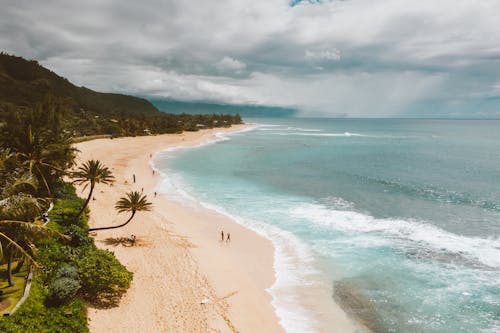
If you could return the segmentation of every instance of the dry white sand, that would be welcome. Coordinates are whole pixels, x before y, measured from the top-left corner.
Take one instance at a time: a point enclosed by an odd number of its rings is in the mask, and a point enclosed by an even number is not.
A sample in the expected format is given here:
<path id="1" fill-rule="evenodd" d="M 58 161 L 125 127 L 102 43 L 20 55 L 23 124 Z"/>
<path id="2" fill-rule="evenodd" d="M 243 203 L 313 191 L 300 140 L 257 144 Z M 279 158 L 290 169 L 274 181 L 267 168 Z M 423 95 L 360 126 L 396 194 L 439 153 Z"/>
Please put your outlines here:
<path id="1" fill-rule="evenodd" d="M 154 188 L 161 177 L 153 173 L 149 163 L 151 154 L 170 147 L 196 145 L 212 138 L 216 132 L 242 130 L 246 125 L 238 125 L 228 129 L 217 129 L 164 135 L 87 141 L 76 145 L 79 150 L 78 163 L 91 159 L 97 159 L 112 170 L 116 180 L 113 186 L 97 185 L 90 203 L 91 214 L 89 223 L 92 228 L 120 224 L 128 217 L 124 214 L 118 215 L 114 209 L 115 202 L 127 192 L 132 190 L 143 191 L 154 205 L 152 212 L 140 212 L 126 227 L 98 232 L 95 238 L 97 246 L 113 251 L 117 257 L 134 275 L 132 285 L 117 308 L 108 309 L 89 309 L 90 328 L 93 333 L 107 332 L 283 332 L 271 303 L 271 297 L 266 291 L 274 282 L 273 260 L 274 250 L 270 241 L 241 226 L 227 217 L 194 204 L 188 206 L 161 196 L 154 197 Z M 320 314 L 323 325 L 318 330 L 328 332 L 355 332 L 353 324 L 338 307 L 326 310 L 330 315 Z M 131 236 L 137 235 L 137 244 L 133 247 L 106 244 L 106 239 Z M 228 243 L 220 241 L 220 230 L 231 233 L 232 241 Z M 79 194 L 83 197 L 88 193 L 79 188 Z M 137 178 L 134 184 L 133 175 Z"/>

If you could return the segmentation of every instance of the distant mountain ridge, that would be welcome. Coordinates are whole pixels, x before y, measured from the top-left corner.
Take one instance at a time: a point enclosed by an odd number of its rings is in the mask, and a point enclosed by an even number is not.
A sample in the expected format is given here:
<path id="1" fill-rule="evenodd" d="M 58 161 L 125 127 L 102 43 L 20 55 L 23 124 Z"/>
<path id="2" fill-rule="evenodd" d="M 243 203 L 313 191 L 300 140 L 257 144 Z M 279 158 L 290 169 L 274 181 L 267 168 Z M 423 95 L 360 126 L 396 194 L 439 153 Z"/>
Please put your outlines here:
<path id="1" fill-rule="evenodd" d="M 188 113 L 189 114 L 238 114 L 245 118 L 254 117 L 288 117 L 296 115 L 297 111 L 296 109 L 283 107 L 239 104 L 225 104 L 209 102 L 194 102 L 180 101 L 162 98 L 148 98 L 149 101 L 157 108 L 161 111 L 176 114 Z"/>
<path id="2" fill-rule="evenodd" d="M 48 94 L 65 98 L 69 107 L 74 111 L 84 110 L 93 114 L 113 116 L 122 116 L 143 114 L 148 115 L 160 113 L 158 109 L 145 99 L 121 94 L 97 92 L 84 87 L 77 87 L 66 79 L 40 65 L 37 61 L 29 60 L 1 52 L 0 57 L 0 106 L 9 103 L 17 107 L 31 107 L 42 102 Z"/>

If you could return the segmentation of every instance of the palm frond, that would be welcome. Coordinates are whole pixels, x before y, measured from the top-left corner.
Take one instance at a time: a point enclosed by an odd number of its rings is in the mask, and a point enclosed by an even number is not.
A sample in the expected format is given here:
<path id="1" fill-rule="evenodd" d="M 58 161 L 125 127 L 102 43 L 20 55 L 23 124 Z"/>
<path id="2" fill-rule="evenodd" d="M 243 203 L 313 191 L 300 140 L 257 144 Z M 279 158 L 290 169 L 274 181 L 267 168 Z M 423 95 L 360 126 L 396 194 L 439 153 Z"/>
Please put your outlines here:
<path id="1" fill-rule="evenodd" d="M 12 239 L 2 232 L 0 232 L 0 237 L 2 237 L 8 241 L 10 245 L 14 246 L 17 250 L 18 250 L 30 260 L 35 266 L 39 267 L 39 266 L 32 256 L 18 244 Z"/>
<path id="2" fill-rule="evenodd" d="M 113 183 L 115 179 L 108 167 L 104 166 L 99 160 L 88 160 L 74 172 L 70 175 L 74 179 L 73 183 L 81 185 L 81 184 L 93 182 L 96 183 L 109 184 Z"/>
<path id="3" fill-rule="evenodd" d="M 33 221 L 36 217 L 40 216 L 44 202 L 44 201 L 40 199 L 27 194 L 21 194 L 12 195 L 0 201 L 0 219 L 13 220 Z"/>
<path id="4" fill-rule="evenodd" d="M 115 209 L 117 209 L 119 213 L 125 212 L 148 211 L 152 210 L 152 203 L 147 200 L 147 196 L 137 191 L 134 191 L 126 193 L 126 197 L 123 197 L 118 200 L 115 205 Z"/>
<path id="5" fill-rule="evenodd" d="M 0 231 L 7 232 L 6 229 L 11 228 L 12 230 L 12 227 L 21 229 L 25 234 L 31 238 L 35 238 L 37 237 L 44 238 L 48 237 L 53 238 L 58 238 L 62 240 L 68 241 L 72 238 L 55 230 L 42 225 L 38 225 L 30 222 L 15 220 L 0 220 Z"/>

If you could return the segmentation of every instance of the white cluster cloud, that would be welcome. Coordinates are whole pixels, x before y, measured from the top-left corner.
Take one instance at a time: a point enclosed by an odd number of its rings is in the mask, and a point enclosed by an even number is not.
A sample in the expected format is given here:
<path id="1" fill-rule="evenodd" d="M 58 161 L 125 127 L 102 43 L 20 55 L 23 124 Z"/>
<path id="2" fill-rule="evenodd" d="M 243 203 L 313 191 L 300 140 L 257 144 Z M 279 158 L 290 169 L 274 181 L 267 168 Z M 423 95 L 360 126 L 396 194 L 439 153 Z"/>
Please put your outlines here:
<path id="1" fill-rule="evenodd" d="M 496 14 L 500 12 L 500 2 L 493 0 L 474 1 L 470 0 L 378 0 L 364 0 L 312 2 L 304 1 L 292 7 L 289 0 L 256 1 L 250 0 L 220 0 L 209 4 L 205 1 L 146 0 L 134 3 L 114 0 L 75 2 L 56 0 L 45 2 L 20 0 L 4 2 L 0 14 L 0 49 L 29 58 L 33 58 L 78 84 L 103 91 L 116 91 L 183 99 L 295 106 L 306 112 L 336 115 L 396 115 L 419 103 L 487 98 L 497 93 L 498 78 L 500 74 L 500 22 Z"/>

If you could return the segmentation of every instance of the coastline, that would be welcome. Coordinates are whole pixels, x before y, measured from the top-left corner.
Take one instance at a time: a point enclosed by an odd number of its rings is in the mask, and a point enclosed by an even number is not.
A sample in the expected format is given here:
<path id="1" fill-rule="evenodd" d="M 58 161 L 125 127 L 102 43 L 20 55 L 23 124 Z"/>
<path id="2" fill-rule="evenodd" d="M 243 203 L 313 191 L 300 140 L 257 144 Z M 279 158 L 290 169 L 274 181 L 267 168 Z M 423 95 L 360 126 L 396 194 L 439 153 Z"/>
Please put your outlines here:
<path id="1" fill-rule="evenodd" d="M 153 175 L 149 161 L 152 154 L 170 147 L 194 146 L 211 139 L 216 133 L 242 130 L 250 125 L 240 125 L 229 128 L 134 138 L 102 139 L 84 142 L 75 145 L 80 151 L 77 164 L 89 159 L 98 159 L 111 169 L 117 180 L 112 187 L 97 184 L 94 199 L 90 203 L 91 214 L 88 223 L 93 227 L 117 224 L 126 217 L 117 215 L 113 205 L 125 192 L 133 190 L 144 191 L 154 206 L 153 211 L 139 213 L 130 224 L 120 229 L 100 231 L 95 237 L 96 245 L 114 252 L 118 259 L 135 275 L 129 290 L 116 308 L 108 309 L 89 308 L 89 325 L 91 332 L 128 331 L 159 332 L 205 332 L 210 330 L 224 332 L 251 331 L 257 327 L 264 332 L 283 332 L 271 303 L 271 296 L 264 290 L 272 285 L 274 280 L 272 243 L 223 216 L 205 209 L 188 209 L 159 195 L 154 198 L 154 189 L 161 177 L 157 174 Z M 137 236 L 137 245 L 133 247 L 107 245 L 104 240 L 111 237 L 127 237 L 132 234 Z M 234 241 L 228 244 L 219 242 L 220 229 L 230 230 Z M 211 299 L 208 304 L 200 304 L 203 299 Z M 135 173 L 136 183 L 131 178 Z M 82 195 L 81 186 L 77 191 Z"/>
<path id="2" fill-rule="evenodd" d="M 161 195 L 154 197 L 154 190 L 161 178 L 157 172 L 153 173 L 149 162 L 153 154 L 169 148 L 197 146 L 211 140 L 216 133 L 246 130 L 251 125 L 239 125 L 226 129 L 215 129 L 145 137 L 92 140 L 75 145 L 81 152 L 78 157 L 78 163 L 92 158 L 98 159 L 111 169 L 117 180 L 113 187 L 97 185 L 95 193 L 96 200 L 90 202 L 91 214 L 89 222 L 92 227 L 116 224 L 123 220 L 125 216 L 118 216 L 113 208 L 115 201 L 127 191 L 133 190 L 144 191 L 155 206 L 152 212 L 141 213 L 126 227 L 110 231 L 100 231 L 95 238 L 97 246 L 111 250 L 125 266 L 135 274 L 131 287 L 116 309 L 89 309 L 90 332 L 105 332 L 118 330 L 175 332 L 179 331 L 202 332 L 208 331 L 227 332 L 243 332 L 254 331 L 257 326 L 261 332 L 284 332 L 269 292 L 275 281 L 274 262 L 274 248 L 272 242 L 224 215 L 195 203 L 188 206 Z M 353 323 L 328 294 L 321 298 L 315 300 L 323 305 L 303 304 L 308 309 L 324 308 L 326 312 L 315 315 L 322 321 L 317 331 L 355 332 L 356 328 Z M 126 237 L 132 234 L 137 235 L 138 243 L 135 247 L 105 245 L 105 239 L 109 237 Z M 232 240 L 228 243 L 220 242 L 220 230 L 230 231 Z M 136 176 L 136 183 L 133 182 L 132 174 Z M 202 299 L 210 302 L 202 305 Z"/>

